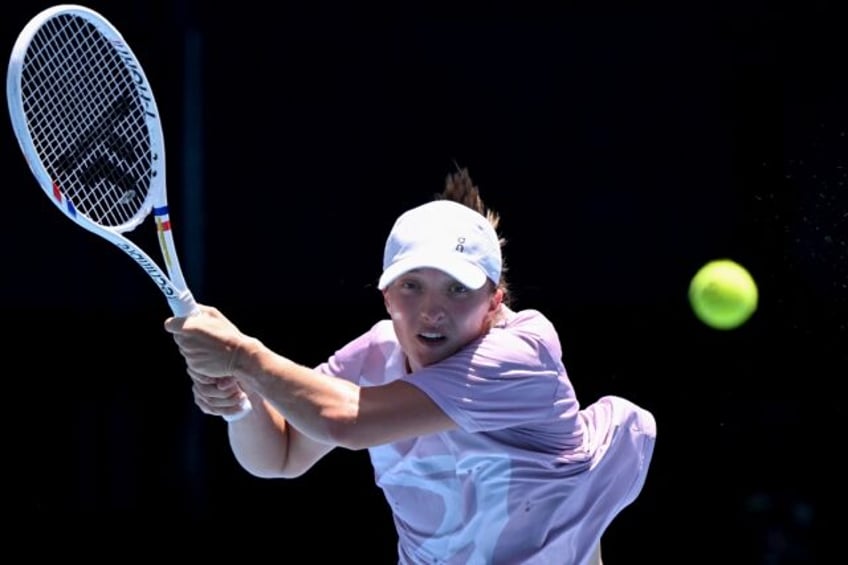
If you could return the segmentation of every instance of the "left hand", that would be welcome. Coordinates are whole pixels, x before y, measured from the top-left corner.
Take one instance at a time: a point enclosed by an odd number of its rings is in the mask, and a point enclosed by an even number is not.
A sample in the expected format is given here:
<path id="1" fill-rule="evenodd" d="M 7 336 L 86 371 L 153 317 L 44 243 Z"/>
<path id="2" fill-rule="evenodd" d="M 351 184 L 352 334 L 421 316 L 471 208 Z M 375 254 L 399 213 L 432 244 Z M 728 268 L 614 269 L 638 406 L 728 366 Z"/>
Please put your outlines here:
<path id="1" fill-rule="evenodd" d="M 216 308 L 200 305 L 201 313 L 185 317 L 170 317 L 164 323 L 165 330 L 172 334 L 181 354 L 192 372 L 213 378 L 233 377 L 234 360 L 240 349 L 248 338 Z"/>
<path id="2" fill-rule="evenodd" d="M 193 383 L 192 390 L 195 402 L 202 412 L 209 415 L 220 416 L 226 418 L 239 415 L 244 408 L 246 396 L 238 382 L 233 377 L 211 378 L 195 373 L 190 367 L 187 371 Z"/>

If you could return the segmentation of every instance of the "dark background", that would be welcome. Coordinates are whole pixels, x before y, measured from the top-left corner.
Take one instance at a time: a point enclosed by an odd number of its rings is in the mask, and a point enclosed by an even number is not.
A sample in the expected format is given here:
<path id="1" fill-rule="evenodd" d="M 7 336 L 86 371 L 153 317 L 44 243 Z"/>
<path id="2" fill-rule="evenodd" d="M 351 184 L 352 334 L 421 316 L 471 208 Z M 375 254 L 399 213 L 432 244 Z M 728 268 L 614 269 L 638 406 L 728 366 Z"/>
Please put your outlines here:
<path id="1" fill-rule="evenodd" d="M 244 330 L 301 363 L 315 365 L 384 314 L 376 285 L 385 237 L 396 215 L 438 192 L 455 163 L 468 167 L 489 205 L 500 212 L 516 308 L 540 308 L 560 331 L 566 365 L 583 405 L 604 394 L 623 395 L 653 411 L 659 426 L 656 452 L 643 495 L 610 526 L 603 544 L 605 563 L 685 562 L 812 563 L 823 559 L 830 504 L 838 495 L 840 390 L 848 369 L 848 137 L 847 20 L 838 2 L 729 2 L 683 8 L 647 3 L 637 10 L 578 9 L 529 15 L 511 10 L 431 14 L 333 7 L 295 8 L 248 1 L 231 4 L 139 1 L 87 3 L 111 19 L 137 53 L 155 90 L 165 127 L 172 220 L 188 282 L 199 300 L 219 307 Z M 153 548 L 167 536 L 196 551 L 223 547 L 290 560 L 296 555 L 392 564 L 396 537 L 365 452 L 333 452 L 304 477 L 290 481 L 257 480 L 238 468 L 227 450 L 225 422 L 202 416 L 192 403 L 188 378 L 162 323 L 170 313 L 153 283 L 118 250 L 57 214 L 29 174 L 7 121 L 0 149 L 6 189 L 1 310 L 6 381 L 5 512 L 24 531 L 53 535 L 84 523 L 93 526 L 71 546 L 87 556 L 103 547 L 102 531 L 122 530 L 133 551 Z M 760 285 L 760 307 L 748 324 L 730 333 L 710 329 L 696 321 L 685 298 L 689 280 L 701 264 L 723 256 L 745 264 Z M 24 24 L 50 2 L 21 2 L 7 6 L 0 25 L 7 54 Z M 142 228 L 132 238 L 144 242 L 152 230 Z"/>

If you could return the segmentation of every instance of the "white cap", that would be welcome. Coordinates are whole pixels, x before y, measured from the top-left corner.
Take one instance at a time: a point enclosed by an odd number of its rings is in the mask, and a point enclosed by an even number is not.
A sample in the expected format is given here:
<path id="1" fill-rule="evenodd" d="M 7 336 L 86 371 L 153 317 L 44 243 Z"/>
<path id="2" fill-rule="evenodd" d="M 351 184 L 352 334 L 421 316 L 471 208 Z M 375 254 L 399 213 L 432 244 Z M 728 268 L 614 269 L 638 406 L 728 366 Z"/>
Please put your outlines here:
<path id="1" fill-rule="evenodd" d="M 496 284 L 500 281 L 502 262 L 501 248 L 498 236 L 487 218 L 469 207 L 454 201 L 446 200 L 436 200 L 406 211 L 397 219 L 385 244 L 382 275 L 377 286 L 382 291 L 396 278 L 413 269 L 430 267 L 443 271 L 470 289 L 480 289 L 489 278 Z"/>

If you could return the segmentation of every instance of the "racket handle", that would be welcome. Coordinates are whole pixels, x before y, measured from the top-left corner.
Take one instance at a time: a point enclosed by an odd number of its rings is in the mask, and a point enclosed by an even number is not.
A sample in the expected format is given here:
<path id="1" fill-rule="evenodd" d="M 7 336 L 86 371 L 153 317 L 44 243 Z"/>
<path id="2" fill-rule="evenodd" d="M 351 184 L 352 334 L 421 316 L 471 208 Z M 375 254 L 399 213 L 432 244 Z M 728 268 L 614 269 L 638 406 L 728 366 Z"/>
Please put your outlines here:
<path id="1" fill-rule="evenodd" d="M 252 405 L 250 401 L 246 395 L 241 398 L 241 409 L 238 413 L 227 415 L 222 417 L 228 422 L 232 422 L 236 421 L 240 419 L 249 413 L 252 409 Z"/>

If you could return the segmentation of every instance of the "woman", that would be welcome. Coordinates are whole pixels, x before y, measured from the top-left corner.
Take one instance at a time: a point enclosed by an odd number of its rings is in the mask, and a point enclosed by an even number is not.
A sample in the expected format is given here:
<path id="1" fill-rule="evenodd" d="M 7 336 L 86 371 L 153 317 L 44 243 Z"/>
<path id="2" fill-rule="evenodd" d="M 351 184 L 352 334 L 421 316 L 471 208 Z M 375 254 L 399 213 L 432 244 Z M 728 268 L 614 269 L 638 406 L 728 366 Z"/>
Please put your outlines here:
<path id="1" fill-rule="evenodd" d="M 510 310 L 496 213 L 486 209 L 466 169 L 448 176 L 445 189 L 435 200 L 403 213 L 387 238 L 379 286 L 388 315 L 315 368 L 300 365 L 241 332 L 216 309 L 203 306 L 204 315 L 165 321 L 186 361 L 197 405 L 204 413 L 228 417 L 230 446 L 242 468 L 259 477 L 298 477 L 334 448 L 368 449 L 377 480 L 391 508 L 398 535 L 399 563 L 600 563 L 600 538 L 612 519 L 640 493 L 652 457 L 656 428 L 652 414 L 624 399 L 608 395 L 582 410 L 561 360 L 561 345 L 552 323 L 537 310 Z M 233 420 L 246 396 L 255 408 Z"/>

